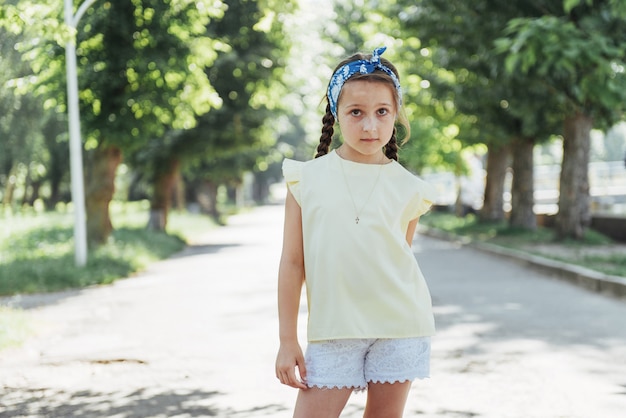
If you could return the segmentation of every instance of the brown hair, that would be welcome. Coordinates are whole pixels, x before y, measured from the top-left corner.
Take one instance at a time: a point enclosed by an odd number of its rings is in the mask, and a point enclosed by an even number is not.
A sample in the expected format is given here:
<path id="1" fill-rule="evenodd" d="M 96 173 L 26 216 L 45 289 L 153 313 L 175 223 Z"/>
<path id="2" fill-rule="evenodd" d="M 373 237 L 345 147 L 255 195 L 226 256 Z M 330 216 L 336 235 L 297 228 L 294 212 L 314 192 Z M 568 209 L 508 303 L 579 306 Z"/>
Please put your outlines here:
<path id="1" fill-rule="evenodd" d="M 381 70 L 376 70 L 372 73 L 366 74 L 355 73 L 348 81 L 357 80 L 368 80 L 386 83 L 391 87 L 396 100 L 397 120 L 391 137 L 384 149 L 386 157 L 394 160 L 398 160 L 398 143 L 397 136 L 398 126 L 401 126 L 401 131 L 405 133 L 401 139 L 401 144 L 405 143 L 408 139 L 410 135 L 410 126 L 407 119 L 400 102 L 399 94 L 392 79 L 388 74 Z M 325 155 L 329 152 L 334 130 L 335 118 L 331 111 L 327 96 L 326 99 L 326 112 L 322 119 L 323 126 L 322 126 L 320 139 L 315 158 Z M 368 54 L 357 53 L 345 59 L 339 63 L 333 72 L 333 74 L 342 66 L 350 62 L 360 60 L 370 60 L 372 55 Z M 397 70 L 393 64 L 388 60 L 381 57 L 380 62 L 391 70 L 399 80 L 399 75 Z"/>

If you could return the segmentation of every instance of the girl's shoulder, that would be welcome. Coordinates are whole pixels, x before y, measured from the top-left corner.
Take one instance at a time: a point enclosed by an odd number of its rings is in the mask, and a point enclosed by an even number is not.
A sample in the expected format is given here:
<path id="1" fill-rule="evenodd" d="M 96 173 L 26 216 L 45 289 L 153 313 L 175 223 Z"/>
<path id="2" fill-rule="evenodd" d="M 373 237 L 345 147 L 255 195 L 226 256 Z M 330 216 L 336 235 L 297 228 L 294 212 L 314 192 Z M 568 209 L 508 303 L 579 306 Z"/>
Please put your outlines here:
<path id="1" fill-rule="evenodd" d="M 288 171 L 301 171 L 302 167 L 305 162 L 300 161 L 288 158 L 284 158 L 282 165 L 283 172 Z"/>
<path id="2" fill-rule="evenodd" d="M 417 192 L 424 197 L 433 198 L 436 196 L 436 189 L 429 183 L 397 162 L 393 162 L 394 168 L 393 173 L 395 184 L 404 185 L 408 190 Z"/>
<path id="3" fill-rule="evenodd" d="M 421 178 L 398 162 L 393 160 L 390 164 L 392 166 L 392 170 L 393 176 L 398 178 L 398 180 L 404 181 L 416 184 L 424 182 Z"/>
<path id="4" fill-rule="evenodd" d="M 300 161 L 287 158 L 283 159 L 282 168 L 283 176 L 290 191 L 298 204 L 302 205 L 303 184 L 315 184 L 315 182 L 308 181 L 308 179 L 317 177 L 316 173 L 320 173 L 322 171 L 316 168 L 317 167 L 324 162 L 324 157 L 319 158 L 307 161 Z"/>
<path id="5" fill-rule="evenodd" d="M 329 154 L 320 157 L 305 161 L 300 161 L 292 159 L 286 158 L 283 161 L 283 171 L 286 169 L 290 170 L 294 170 L 301 171 L 305 169 L 313 169 L 324 166 L 328 164 L 329 158 Z"/>

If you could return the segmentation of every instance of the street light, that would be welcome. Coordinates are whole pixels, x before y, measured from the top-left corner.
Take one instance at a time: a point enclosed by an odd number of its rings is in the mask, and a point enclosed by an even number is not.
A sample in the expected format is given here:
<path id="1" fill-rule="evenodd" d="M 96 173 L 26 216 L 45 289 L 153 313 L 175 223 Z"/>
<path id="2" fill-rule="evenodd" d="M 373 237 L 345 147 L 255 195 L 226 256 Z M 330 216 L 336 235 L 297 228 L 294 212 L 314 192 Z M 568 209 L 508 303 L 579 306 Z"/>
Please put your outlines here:
<path id="1" fill-rule="evenodd" d="M 74 205 L 75 219 L 74 228 L 75 250 L 75 262 L 77 266 L 82 267 L 86 265 L 87 259 L 87 243 L 85 205 L 84 180 L 83 176 L 82 143 L 80 131 L 79 105 L 76 54 L 76 35 L 74 31 L 71 38 L 66 45 L 66 59 L 68 119 L 70 152 L 71 186 L 72 200 Z M 76 14 L 73 13 L 73 0 L 65 0 L 65 24 L 74 30 L 85 12 L 96 0 L 87 0 L 79 6 Z"/>

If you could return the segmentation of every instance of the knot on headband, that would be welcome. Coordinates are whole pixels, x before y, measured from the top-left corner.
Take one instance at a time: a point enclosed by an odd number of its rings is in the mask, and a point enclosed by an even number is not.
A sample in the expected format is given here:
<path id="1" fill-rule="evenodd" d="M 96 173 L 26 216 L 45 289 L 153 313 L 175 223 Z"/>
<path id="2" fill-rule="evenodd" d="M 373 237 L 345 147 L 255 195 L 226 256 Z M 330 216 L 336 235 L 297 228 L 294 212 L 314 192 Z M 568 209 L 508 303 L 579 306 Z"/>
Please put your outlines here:
<path id="1" fill-rule="evenodd" d="M 394 72 L 388 67 L 381 63 L 380 57 L 385 51 L 387 47 L 379 47 L 373 51 L 372 57 L 368 60 L 356 60 L 348 63 L 337 69 L 331 78 L 328 88 L 327 95 L 332 114 L 337 120 L 337 104 L 340 93 L 343 86 L 354 74 L 370 74 L 377 70 L 382 71 L 389 75 L 393 82 L 397 91 L 400 104 L 402 103 L 402 96 L 400 84 L 398 79 Z"/>

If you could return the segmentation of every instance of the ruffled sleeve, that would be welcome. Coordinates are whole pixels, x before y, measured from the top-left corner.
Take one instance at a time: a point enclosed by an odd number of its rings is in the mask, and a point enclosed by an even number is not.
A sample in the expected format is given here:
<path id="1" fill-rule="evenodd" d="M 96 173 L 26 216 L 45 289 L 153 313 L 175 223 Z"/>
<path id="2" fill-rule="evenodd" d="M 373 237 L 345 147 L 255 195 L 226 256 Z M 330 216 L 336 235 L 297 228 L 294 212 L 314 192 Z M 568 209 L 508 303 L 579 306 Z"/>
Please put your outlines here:
<path id="1" fill-rule="evenodd" d="M 424 214 L 429 210 L 436 200 L 437 193 L 434 187 L 430 184 L 420 179 L 417 185 L 418 192 L 416 196 L 417 201 L 416 202 L 415 210 L 413 214 L 412 219 L 417 218 Z"/>
<path id="2" fill-rule="evenodd" d="M 289 159 L 284 159 L 282 167 L 283 175 L 285 179 L 287 185 L 292 194 L 299 205 L 301 204 L 301 199 L 300 184 L 302 169 L 304 163 L 302 162 Z"/>

